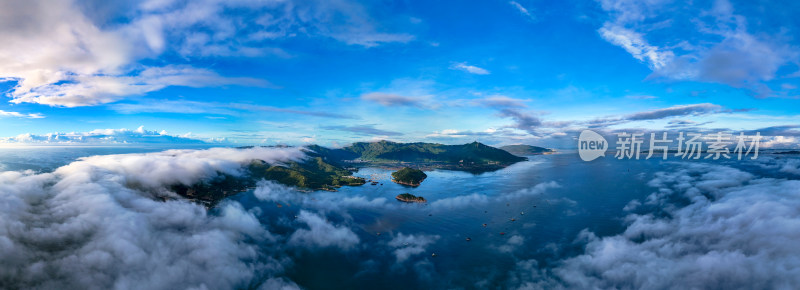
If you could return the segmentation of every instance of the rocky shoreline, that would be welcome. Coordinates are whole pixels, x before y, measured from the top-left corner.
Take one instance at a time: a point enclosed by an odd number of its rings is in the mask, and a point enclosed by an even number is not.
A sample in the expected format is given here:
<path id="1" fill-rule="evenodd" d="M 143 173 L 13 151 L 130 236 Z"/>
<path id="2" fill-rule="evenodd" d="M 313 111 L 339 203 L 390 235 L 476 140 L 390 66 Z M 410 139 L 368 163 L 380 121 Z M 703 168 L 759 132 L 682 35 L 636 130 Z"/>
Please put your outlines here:
<path id="1" fill-rule="evenodd" d="M 408 182 L 399 181 L 394 179 L 392 179 L 392 181 L 398 184 L 405 185 L 409 186 L 416 187 L 420 186 L 422 181 L 424 181 L 424 177 L 423 179 L 416 183 Z"/>

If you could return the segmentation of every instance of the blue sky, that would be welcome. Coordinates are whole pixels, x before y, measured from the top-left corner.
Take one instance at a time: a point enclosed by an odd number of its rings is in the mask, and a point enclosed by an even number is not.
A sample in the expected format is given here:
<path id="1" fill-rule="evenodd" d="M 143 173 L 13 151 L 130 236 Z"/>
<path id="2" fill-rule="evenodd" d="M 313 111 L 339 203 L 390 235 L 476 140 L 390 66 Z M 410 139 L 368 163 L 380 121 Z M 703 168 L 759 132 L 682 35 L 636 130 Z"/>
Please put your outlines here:
<path id="1" fill-rule="evenodd" d="M 136 2 L 74 1 L 2 1 L 0 9 L 0 35 L 6 41 L 0 51 L 0 87 L 6 102 L 0 102 L 0 135 L 6 143 L 23 143 L 63 136 L 60 140 L 98 140 L 113 135 L 121 141 L 133 133 L 177 137 L 156 139 L 174 143 L 182 137 L 238 144 L 293 144 L 316 143 L 329 146 L 380 139 L 450 143 L 479 141 L 495 145 L 523 143 L 556 147 L 568 146 L 581 129 L 616 130 L 760 130 L 771 133 L 776 146 L 796 147 L 799 141 L 800 51 L 797 38 L 800 22 L 794 15 L 800 4 L 759 1 L 694 1 L 688 4 L 674 1 L 367 1 L 155 1 Z"/>

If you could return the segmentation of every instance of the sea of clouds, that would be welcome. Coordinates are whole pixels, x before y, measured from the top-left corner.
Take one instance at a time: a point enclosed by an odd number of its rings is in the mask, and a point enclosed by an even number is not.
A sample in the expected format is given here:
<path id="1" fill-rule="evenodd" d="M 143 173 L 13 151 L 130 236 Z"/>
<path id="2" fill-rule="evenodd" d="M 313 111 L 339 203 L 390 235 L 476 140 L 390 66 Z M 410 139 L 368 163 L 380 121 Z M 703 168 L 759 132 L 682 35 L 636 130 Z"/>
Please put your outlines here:
<path id="1" fill-rule="evenodd" d="M 584 230 L 575 242 L 584 245 L 585 253 L 557 262 L 555 267 L 542 269 L 534 259 L 517 262 L 517 271 L 508 283 L 524 289 L 559 288 L 581 289 L 797 289 L 800 285 L 800 249 L 797 242 L 800 238 L 800 181 L 762 177 L 727 166 L 696 163 L 683 163 L 676 172 L 658 172 L 648 184 L 656 189 L 645 201 L 633 201 L 625 208 L 631 212 L 625 219 L 627 227 L 622 234 L 601 237 Z M 783 172 L 795 168 L 796 160 L 771 161 L 771 166 Z"/>
<path id="2" fill-rule="evenodd" d="M 215 148 L 200 150 L 170 150 L 153 153 L 102 155 L 81 158 L 48 173 L 38 173 L 31 170 L 0 172 L 0 288 L 25 289 L 231 289 L 240 288 L 281 289 L 300 289 L 285 273 L 293 266 L 292 255 L 302 251 L 368 252 L 394 258 L 388 265 L 399 265 L 421 255 L 439 237 L 421 234 L 392 233 L 388 241 L 366 248 L 347 215 L 348 208 L 389 208 L 397 206 L 383 198 L 320 196 L 319 200 L 297 190 L 268 181 L 261 181 L 252 196 L 263 202 L 279 201 L 285 204 L 294 203 L 303 207 L 292 220 L 263 221 L 262 207 L 246 209 L 237 200 L 225 200 L 212 210 L 181 198 L 168 189 L 174 184 L 189 185 L 224 174 L 238 176 L 246 173 L 243 166 L 256 159 L 275 164 L 307 158 L 301 148 L 257 148 Z M 425 258 L 410 265 L 419 273 L 430 272 L 431 263 Z M 370 259 L 363 264 L 364 273 L 374 273 L 373 266 L 380 263 Z M 290 225 L 292 231 L 277 233 L 271 226 Z M 333 222 L 335 216 L 345 217 L 338 222 Z"/>
<path id="3" fill-rule="evenodd" d="M 265 285 L 272 289 L 278 286 L 297 287 L 292 282 L 278 277 L 286 262 L 278 252 L 264 252 L 264 245 L 275 244 L 276 238 L 251 213 L 235 202 L 221 203 L 218 214 L 210 214 L 204 207 L 179 199 L 159 201 L 153 197 L 172 194 L 165 188 L 175 184 L 190 184 L 222 174 L 242 175 L 242 165 L 256 159 L 276 163 L 304 158 L 304 152 L 295 148 L 258 148 L 244 149 L 214 148 L 207 150 L 172 150 L 156 153 L 107 155 L 84 158 L 49 173 L 7 171 L 0 174 L 0 286 L 17 289 L 41 288 L 46 289 L 221 289 Z"/>
<path id="4" fill-rule="evenodd" d="M 308 194 L 268 181 L 261 181 L 251 195 L 265 204 L 279 203 L 299 208 L 293 220 L 265 221 L 262 207 L 247 209 L 235 200 L 226 200 L 211 210 L 174 196 L 168 189 L 173 184 L 191 184 L 223 174 L 244 175 L 243 165 L 255 159 L 275 163 L 306 158 L 299 148 L 214 148 L 205 150 L 170 150 L 156 153 L 105 155 L 82 158 L 47 174 L 30 171 L 0 172 L 0 284 L 5 288 L 84 289 L 226 289 L 237 288 L 296 289 L 300 287 L 288 277 L 298 251 L 325 250 L 362 255 L 358 275 L 379 275 L 385 270 L 402 273 L 410 270 L 422 285 L 448 286 L 447 273 L 437 272 L 428 250 L 446 238 L 435 234 L 393 232 L 379 242 L 360 234 L 365 230 L 348 215 L 351 209 L 394 210 L 402 205 L 382 197 L 343 196 L 332 193 Z M 489 245 L 499 254 L 514 255 L 517 264 L 502 283 L 507 288 L 628 289 L 731 289 L 790 289 L 800 287 L 800 215 L 800 181 L 796 180 L 798 160 L 766 158 L 752 166 L 790 178 L 765 177 L 729 166 L 700 163 L 672 163 L 665 167 L 676 170 L 655 173 L 648 182 L 653 194 L 625 206 L 624 232 L 603 237 L 584 229 L 572 244 L 553 247 L 578 246 L 582 252 L 543 263 L 526 255 L 526 244 L 536 238 L 514 233 L 505 244 Z M 473 194 L 437 199 L 428 206 L 432 210 L 456 210 L 471 203 L 507 202 L 562 187 L 557 182 L 547 181 L 526 189 L 495 196 Z M 475 281 L 475 287 L 488 286 L 482 277 L 463 277 Z M 272 228 L 290 224 L 288 232 Z"/>

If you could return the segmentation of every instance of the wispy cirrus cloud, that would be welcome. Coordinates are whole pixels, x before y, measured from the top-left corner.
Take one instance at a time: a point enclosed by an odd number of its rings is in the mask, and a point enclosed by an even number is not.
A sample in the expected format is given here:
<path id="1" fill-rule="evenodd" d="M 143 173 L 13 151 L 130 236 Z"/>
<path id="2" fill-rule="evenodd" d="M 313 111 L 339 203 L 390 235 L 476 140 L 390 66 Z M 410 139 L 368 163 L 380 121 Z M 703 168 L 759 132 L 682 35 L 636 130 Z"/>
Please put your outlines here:
<path id="1" fill-rule="evenodd" d="M 463 71 L 472 74 L 483 75 L 487 75 L 491 73 L 487 70 L 483 68 L 472 65 L 470 65 L 465 62 L 456 62 L 458 63 L 453 63 L 450 67 L 450 69 Z"/>
<path id="2" fill-rule="evenodd" d="M 674 120 L 670 120 L 667 125 L 666 128 L 684 128 L 700 126 L 705 125 L 712 123 L 711 121 L 705 122 L 698 122 L 690 120 L 684 120 L 676 119 Z"/>
<path id="3" fill-rule="evenodd" d="M 523 15 L 531 19 L 535 19 L 535 17 L 529 10 L 519 3 L 515 1 L 510 1 L 509 4 Z"/>
<path id="4" fill-rule="evenodd" d="M 325 126 L 319 127 L 326 130 L 331 130 L 347 132 L 354 133 L 359 135 L 370 136 L 399 136 L 404 135 L 403 133 L 394 131 L 383 130 L 375 128 L 374 125 L 357 125 L 351 126 L 335 125 L 330 126 Z"/>
<path id="5" fill-rule="evenodd" d="M 18 112 L 10 111 L 0 110 L 0 117 L 12 117 L 21 118 L 36 119 L 45 118 L 45 116 L 39 113 L 29 113 L 27 114 Z"/>
<path id="6" fill-rule="evenodd" d="M 213 87 L 229 85 L 235 85 L 259 87 L 275 87 L 270 83 L 264 80 L 244 77 L 223 77 L 210 70 L 193 68 L 186 66 L 166 66 L 162 67 L 149 68 L 131 75 L 82 75 L 68 76 L 56 83 L 37 86 L 27 90 L 17 87 L 11 94 L 13 103 L 35 103 L 54 106 L 67 107 L 73 107 L 90 106 L 114 102 L 129 96 L 139 96 L 171 86 L 198 87 Z"/>
<path id="7" fill-rule="evenodd" d="M 649 95 L 630 95 L 625 97 L 631 99 L 644 100 L 656 99 L 658 98 L 657 96 Z"/>
<path id="8" fill-rule="evenodd" d="M 235 103 L 206 102 L 186 100 L 153 100 L 151 99 L 136 103 L 118 103 L 109 105 L 109 108 L 118 112 L 127 114 L 138 113 L 167 113 L 190 114 L 208 114 L 236 116 L 256 112 L 269 112 L 310 116 L 323 118 L 346 119 L 359 119 L 355 116 L 329 112 L 308 110 L 297 108 L 284 108 L 262 105 Z"/>
<path id="9" fill-rule="evenodd" d="M 498 115 L 503 118 L 510 118 L 515 122 L 507 127 L 514 128 L 520 130 L 525 131 L 532 135 L 537 136 L 541 134 L 540 130 L 543 124 L 543 122 L 541 118 L 533 113 L 511 108 L 506 108 L 499 110 Z"/>
<path id="10" fill-rule="evenodd" d="M 494 108 L 523 108 L 527 107 L 526 102 L 531 101 L 526 99 L 518 99 L 500 95 L 495 95 L 473 101 L 474 104 L 487 107 Z"/>
<path id="11" fill-rule="evenodd" d="M 708 115 L 715 114 L 739 112 L 745 112 L 753 109 L 732 109 L 726 108 L 720 105 L 709 103 L 700 103 L 702 104 L 679 105 L 647 111 L 639 112 L 617 117 L 608 117 L 595 119 L 584 123 L 590 127 L 603 127 L 638 121 L 658 120 L 675 117 Z"/>
<path id="12" fill-rule="evenodd" d="M 399 95 L 399 94 L 376 92 L 362 94 L 360 99 L 373 102 L 386 106 L 402 106 L 417 107 L 421 108 L 425 107 L 425 99 L 421 97 Z"/>
<path id="13" fill-rule="evenodd" d="M 638 60 L 648 65 L 653 72 L 652 78 L 698 81 L 720 83 L 747 90 L 757 97 L 784 96 L 791 90 L 769 82 L 779 78 L 798 78 L 796 65 L 800 60 L 800 54 L 795 46 L 788 44 L 780 32 L 756 30 L 753 24 L 727 0 L 691 3 L 678 11 L 670 7 L 671 1 L 600 0 L 601 8 L 609 13 L 609 18 L 598 31 L 605 40 L 624 49 Z M 782 9 L 780 4 L 764 3 L 764 10 Z M 779 71 L 787 66 L 796 68 Z M 681 33 L 669 32 L 680 29 Z M 678 40 L 672 36 L 682 36 Z M 668 8 L 669 13 L 662 13 Z"/>
<path id="14" fill-rule="evenodd" d="M 372 47 L 387 43 L 404 43 L 414 40 L 414 35 L 384 31 L 361 4 L 344 1 L 280 2 L 258 2 L 198 1 L 188 2 L 94 3 L 92 8 L 70 1 L 54 2 L 35 0 L 31 1 L 0 3 L 0 36 L 5 40 L 0 50 L 0 81 L 11 81 L 17 84 L 6 94 L 16 103 L 36 103 L 53 106 L 68 107 L 93 106 L 117 101 L 128 97 L 141 95 L 171 86 L 212 87 L 229 85 L 275 87 L 268 82 L 260 79 L 224 76 L 205 68 L 195 68 L 185 64 L 159 65 L 144 61 L 158 58 L 168 52 L 188 59 L 200 57 L 250 57 L 270 55 L 289 58 L 290 54 L 275 46 L 277 40 L 303 35 L 319 39 L 330 39 L 352 45 Z M 254 13 L 234 13 L 246 9 Z"/>

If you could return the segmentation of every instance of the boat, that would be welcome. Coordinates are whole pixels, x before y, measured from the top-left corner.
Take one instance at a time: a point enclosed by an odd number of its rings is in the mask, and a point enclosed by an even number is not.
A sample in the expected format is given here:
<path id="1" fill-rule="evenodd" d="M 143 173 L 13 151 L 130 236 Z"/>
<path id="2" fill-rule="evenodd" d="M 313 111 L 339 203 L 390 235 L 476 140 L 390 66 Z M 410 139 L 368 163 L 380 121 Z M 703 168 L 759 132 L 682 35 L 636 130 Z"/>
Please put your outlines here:
<path id="1" fill-rule="evenodd" d="M 466 240 L 466 241 L 470 242 L 468 241 L 471 241 L 471 238 L 467 237 Z"/>

